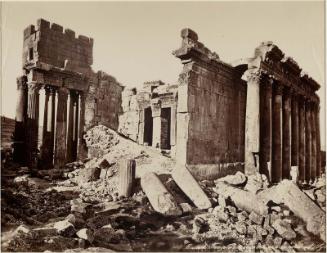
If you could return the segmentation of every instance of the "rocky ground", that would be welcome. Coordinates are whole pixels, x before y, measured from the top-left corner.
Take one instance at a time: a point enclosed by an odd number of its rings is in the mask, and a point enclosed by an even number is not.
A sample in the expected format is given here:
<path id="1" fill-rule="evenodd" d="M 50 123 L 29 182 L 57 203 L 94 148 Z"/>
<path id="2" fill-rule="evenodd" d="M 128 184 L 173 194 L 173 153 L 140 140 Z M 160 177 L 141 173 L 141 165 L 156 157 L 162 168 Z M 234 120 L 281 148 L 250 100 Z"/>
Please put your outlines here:
<path id="1" fill-rule="evenodd" d="M 271 200 L 265 202 L 262 213 L 259 204 L 251 202 L 251 197 L 263 195 L 267 198 L 266 192 L 272 190 L 264 176 L 258 174 L 248 177 L 241 173 L 214 181 L 203 181 L 199 183 L 213 206 L 203 210 L 198 209 L 176 184 L 171 175 L 175 165 L 173 160 L 154 149 L 138 145 L 120 136 L 106 127 L 98 126 L 85 136 L 86 141 L 93 158 L 87 161 L 70 163 L 60 170 L 44 170 L 32 175 L 27 167 L 20 167 L 9 160 L 2 166 L 1 210 L 2 240 L 1 251 L 71 251 L 75 252 L 86 250 L 91 252 L 108 251 L 228 251 L 236 252 L 251 251 L 265 252 L 325 251 L 325 243 L 318 234 L 308 232 L 308 223 L 297 216 L 291 208 L 283 203 L 277 203 Z M 140 184 L 140 177 L 150 171 L 156 173 L 172 195 L 182 210 L 182 214 L 175 216 L 165 216 L 154 210 Z M 133 196 L 128 198 L 118 196 L 119 160 L 129 158 L 136 159 L 136 183 Z M 319 210 L 325 211 L 325 181 L 323 177 L 311 186 L 300 186 L 301 192 L 306 194 Z M 248 196 L 244 199 L 236 197 L 239 192 Z M 228 198 L 227 189 L 232 189 L 233 193 Z"/>

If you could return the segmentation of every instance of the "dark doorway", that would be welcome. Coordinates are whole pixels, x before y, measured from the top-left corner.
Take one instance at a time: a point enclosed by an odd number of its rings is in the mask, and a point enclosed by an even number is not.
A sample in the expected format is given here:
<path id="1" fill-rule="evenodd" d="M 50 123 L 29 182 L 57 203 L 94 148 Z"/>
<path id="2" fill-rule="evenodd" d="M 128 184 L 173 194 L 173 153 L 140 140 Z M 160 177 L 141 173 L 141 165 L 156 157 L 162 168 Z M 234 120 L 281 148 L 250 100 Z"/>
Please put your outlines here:
<path id="1" fill-rule="evenodd" d="M 147 108 L 145 108 L 144 113 L 144 144 L 150 146 L 152 146 L 153 127 L 153 123 L 152 112 L 151 107 Z"/>
<path id="2" fill-rule="evenodd" d="M 171 128 L 171 108 L 162 108 L 161 111 L 161 149 L 171 149 L 170 138 L 171 132 L 170 134 Z"/>

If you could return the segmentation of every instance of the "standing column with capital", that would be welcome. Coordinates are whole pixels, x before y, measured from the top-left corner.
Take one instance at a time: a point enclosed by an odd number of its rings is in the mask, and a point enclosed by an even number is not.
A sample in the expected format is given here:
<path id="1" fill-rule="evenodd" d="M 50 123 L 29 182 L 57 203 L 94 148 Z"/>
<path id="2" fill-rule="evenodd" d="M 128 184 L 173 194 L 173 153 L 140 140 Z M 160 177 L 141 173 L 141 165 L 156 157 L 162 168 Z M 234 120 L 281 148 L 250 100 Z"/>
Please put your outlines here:
<path id="1" fill-rule="evenodd" d="M 27 164 L 31 169 L 35 169 L 37 166 L 38 144 L 39 111 L 39 89 L 42 87 L 38 83 L 32 82 L 28 84 L 28 95 L 27 118 L 26 141 L 27 150 L 26 148 L 27 154 Z"/>
<path id="2" fill-rule="evenodd" d="M 291 100 L 291 166 L 299 166 L 299 109 L 298 107 L 299 103 L 297 95 L 293 92 Z"/>
<path id="3" fill-rule="evenodd" d="M 283 87 L 279 83 L 275 82 L 274 85 L 272 107 L 272 166 L 271 179 L 272 183 L 278 183 L 282 178 L 282 115 L 282 99 Z"/>
<path id="4" fill-rule="evenodd" d="M 161 148 L 161 109 L 161 104 L 159 103 L 154 103 L 150 106 L 152 107 L 153 127 L 153 133 L 152 142 L 152 146 L 157 148 Z"/>
<path id="5" fill-rule="evenodd" d="M 26 163 L 26 133 L 27 113 L 27 109 L 28 91 L 27 80 L 26 76 L 22 76 L 17 79 L 17 93 L 18 93 L 16 109 L 15 125 L 14 138 L 14 149 L 13 158 L 15 162 L 19 162 L 20 164 L 25 165 Z"/>
<path id="6" fill-rule="evenodd" d="M 69 90 L 65 87 L 60 87 L 58 90 L 58 100 L 57 109 L 56 130 L 56 140 L 55 163 L 55 167 L 58 168 L 63 166 L 66 162 L 66 143 L 67 121 L 67 100 L 69 92 Z"/>
<path id="7" fill-rule="evenodd" d="M 285 88 L 284 87 L 283 99 L 282 103 L 283 107 L 282 112 L 283 116 L 282 121 L 282 178 L 289 179 L 290 179 L 291 155 L 291 141 L 290 130 L 291 108 L 291 98 L 289 89 Z"/>
<path id="8" fill-rule="evenodd" d="M 311 147 L 311 154 L 312 152 L 311 159 L 311 163 L 310 176 L 311 182 L 314 182 L 316 178 L 316 165 L 317 149 L 316 144 L 317 146 L 316 137 L 316 105 L 313 101 L 311 104 L 311 114 L 310 112 L 311 120 L 310 119 L 311 127 L 311 134 L 312 138 Z"/>
<path id="9" fill-rule="evenodd" d="M 53 160 L 54 138 L 54 128 L 55 106 L 55 92 L 52 87 L 48 86 L 46 87 L 45 88 L 45 97 L 44 116 L 43 131 L 43 135 L 41 149 L 41 164 L 44 169 L 50 168 L 53 167 Z"/>
<path id="10" fill-rule="evenodd" d="M 304 98 L 300 97 L 298 102 L 299 102 L 298 106 L 299 110 L 299 181 L 303 183 L 305 179 L 305 155 L 306 151 L 305 146 L 305 119 L 306 121 L 305 112 L 305 105 Z"/>
<path id="11" fill-rule="evenodd" d="M 259 169 L 260 173 L 265 174 L 270 181 L 270 172 L 267 163 L 271 161 L 271 118 L 272 86 L 272 80 L 265 76 L 261 79 L 260 88 L 260 152 L 259 161 L 260 167 Z"/>
<path id="12" fill-rule="evenodd" d="M 311 121 L 310 123 L 311 118 L 310 114 L 311 114 L 310 106 L 310 102 L 307 100 L 305 104 L 305 181 L 306 183 L 310 183 L 310 179 L 311 177 L 310 173 L 311 167 L 311 150 L 312 146 L 311 141 Z"/>

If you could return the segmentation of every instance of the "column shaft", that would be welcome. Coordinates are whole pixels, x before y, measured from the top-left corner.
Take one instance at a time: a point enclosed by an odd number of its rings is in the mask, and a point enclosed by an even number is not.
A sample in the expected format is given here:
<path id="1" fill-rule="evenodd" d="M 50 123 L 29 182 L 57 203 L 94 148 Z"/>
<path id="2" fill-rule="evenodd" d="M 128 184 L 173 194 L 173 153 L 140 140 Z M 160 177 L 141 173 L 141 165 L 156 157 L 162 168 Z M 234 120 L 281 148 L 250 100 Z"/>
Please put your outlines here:
<path id="1" fill-rule="evenodd" d="M 311 178 L 310 174 L 311 164 L 311 150 L 312 146 L 311 141 L 311 124 L 310 119 L 311 121 L 310 110 L 310 103 L 308 102 L 306 102 L 305 119 L 305 180 L 308 184 L 310 182 L 310 178 Z"/>
<path id="2" fill-rule="evenodd" d="M 27 134 L 26 132 L 27 138 L 27 164 L 28 164 L 30 168 L 35 169 L 37 166 L 38 144 L 38 130 L 39 124 L 38 126 L 39 114 L 39 91 L 40 87 L 39 84 L 35 83 L 29 83 L 28 86 L 28 95 L 27 118 L 27 130 L 26 128 Z"/>
<path id="3" fill-rule="evenodd" d="M 56 124 L 56 141 L 55 162 L 55 167 L 58 168 L 63 166 L 66 162 L 66 143 L 67 121 L 67 105 L 68 89 L 64 87 L 60 87 L 58 91 L 57 115 Z"/>
<path id="4" fill-rule="evenodd" d="M 282 110 L 282 86 L 276 83 L 273 84 L 275 85 L 274 90 L 272 108 L 273 113 L 272 114 L 272 165 L 271 180 L 274 184 L 275 183 L 279 182 L 282 178 L 282 122 L 282 116 L 281 118 Z"/>
<path id="5" fill-rule="evenodd" d="M 73 151 L 73 157 L 72 155 L 73 161 L 76 161 L 77 159 L 78 146 L 79 128 L 79 98 L 78 94 L 76 94 L 74 108 L 74 120 L 73 137 L 73 147 L 72 145 Z"/>
<path id="6" fill-rule="evenodd" d="M 304 99 L 302 98 L 300 98 L 298 102 L 299 102 L 298 107 L 299 105 L 299 180 L 304 183 L 305 177 L 305 131 L 305 118 L 306 120 L 305 113 L 305 106 Z"/>
<path id="7" fill-rule="evenodd" d="M 293 93 L 291 104 L 291 129 L 292 127 L 291 136 L 291 165 L 294 166 L 299 166 L 299 111 L 298 106 L 299 102 L 298 101 L 298 97 L 294 94 Z"/>
<path id="8" fill-rule="evenodd" d="M 21 77 L 17 78 L 17 93 L 18 93 L 16 109 L 15 125 L 14 140 L 14 149 L 13 158 L 15 162 L 18 162 L 24 165 L 26 164 L 26 136 L 27 106 L 28 88 L 27 84 L 26 75 Z"/>
<path id="9" fill-rule="evenodd" d="M 79 127 L 78 146 L 78 155 L 77 155 L 79 160 L 84 160 L 87 156 L 87 148 L 86 143 L 83 137 L 83 136 L 85 132 L 85 95 L 86 94 L 82 93 L 80 95 L 80 112 Z"/>
<path id="10" fill-rule="evenodd" d="M 316 107 L 314 103 L 312 103 L 311 108 L 311 115 L 310 113 L 311 118 L 310 122 L 311 124 L 311 128 L 312 144 L 311 148 L 312 152 L 311 158 L 311 162 L 310 177 L 313 183 L 316 178 L 316 165 L 317 153 L 317 149 L 316 144 L 317 146 L 316 137 L 316 111 L 315 107 Z"/>
<path id="11" fill-rule="evenodd" d="M 283 100 L 283 115 L 282 126 L 283 124 L 282 131 L 282 168 L 283 172 L 282 174 L 282 178 L 288 179 L 290 178 L 291 154 L 291 138 L 290 134 L 291 104 L 291 100 L 289 90 L 284 89 Z"/>
<path id="12" fill-rule="evenodd" d="M 68 125 L 67 144 L 67 162 L 72 162 L 73 160 L 73 141 L 74 115 L 74 104 L 76 101 L 74 91 L 70 91 L 69 98 L 69 110 Z"/>
<path id="13" fill-rule="evenodd" d="M 268 168 L 268 162 L 272 160 L 270 156 L 271 154 L 271 109 L 272 89 L 271 84 L 272 86 L 271 80 L 266 78 L 262 78 L 260 86 L 260 151 L 259 162 L 260 166 L 259 170 L 261 174 L 265 174 L 270 180 L 270 172 Z"/>
<path id="14" fill-rule="evenodd" d="M 321 151 L 320 134 L 320 123 L 319 110 L 320 112 L 319 104 L 317 104 L 315 121 L 316 127 L 316 135 L 317 149 L 317 153 L 316 170 L 316 177 L 320 177 L 321 175 Z"/>

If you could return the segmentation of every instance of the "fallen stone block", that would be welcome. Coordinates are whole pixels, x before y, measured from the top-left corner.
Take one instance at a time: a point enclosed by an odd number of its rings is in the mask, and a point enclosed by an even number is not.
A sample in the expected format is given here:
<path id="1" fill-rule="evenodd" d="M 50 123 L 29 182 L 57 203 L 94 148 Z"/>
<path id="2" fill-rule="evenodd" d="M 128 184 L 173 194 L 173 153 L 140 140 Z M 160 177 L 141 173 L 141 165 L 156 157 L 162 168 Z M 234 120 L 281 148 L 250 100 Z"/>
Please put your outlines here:
<path id="1" fill-rule="evenodd" d="M 157 175 L 151 172 L 144 174 L 141 178 L 141 186 L 149 201 L 154 210 L 164 215 L 173 216 L 181 215 L 182 211 L 179 207 L 175 201 L 173 197 L 168 191 Z"/>
<path id="2" fill-rule="evenodd" d="M 181 203 L 180 206 L 184 215 L 184 212 L 186 214 L 187 213 L 191 213 L 192 211 L 192 207 L 187 203 Z"/>
<path id="3" fill-rule="evenodd" d="M 229 185 L 223 182 L 219 182 L 214 189 L 214 191 L 220 195 L 221 195 L 226 198 L 230 198 L 238 208 L 246 211 L 250 213 L 253 211 L 259 214 L 264 215 L 268 213 L 268 209 L 265 203 L 254 194 L 235 187 Z"/>
<path id="4" fill-rule="evenodd" d="M 278 204 L 284 203 L 294 214 L 302 219 L 306 222 L 306 229 L 310 232 L 314 234 L 319 236 L 325 242 L 325 219 L 326 217 L 324 211 L 303 192 L 300 190 L 296 184 L 289 180 L 284 180 L 277 185 L 259 193 L 258 192 L 259 197 L 266 203 L 272 201 Z"/>
<path id="5" fill-rule="evenodd" d="M 112 165 L 106 160 L 108 159 L 103 158 L 97 163 L 99 168 L 102 169 L 107 169 Z"/>
<path id="6" fill-rule="evenodd" d="M 57 233 L 63 236 L 70 237 L 71 237 L 76 233 L 75 228 L 73 224 L 66 220 L 64 220 L 62 221 L 56 222 L 54 225 L 54 227 L 57 231 Z"/>
<path id="7" fill-rule="evenodd" d="M 95 181 L 99 179 L 100 177 L 101 169 L 98 167 L 95 167 L 91 168 L 85 168 L 80 170 L 79 175 L 79 181 L 84 183 L 86 182 Z"/>
<path id="8" fill-rule="evenodd" d="M 291 229 L 291 224 L 284 220 L 280 219 L 277 219 L 272 225 L 272 226 L 277 232 L 280 236 L 287 240 L 291 240 L 295 238 L 296 238 L 296 234 L 292 228 Z"/>
<path id="9" fill-rule="evenodd" d="M 212 205 L 209 199 L 193 176 L 185 166 L 177 166 L 172 172 L 172 176 L 174 180 L 179 187 L 190 199 L 195 205 L 197 207 L 200 209 L 207 209 L 211 207 L 212 207 Z"/>
<path id="10" fill-rule="evenodd" d="M 121 235 L 122 234 L 116 233 L 115 229 L 112 228 L 110 224 L 103 226 L 95 231 L 94 234 L 94 242 L 99 244 L 103 245 L 103 243 L 119 243 L 119 241 L 123 239 Z"/>
<path id="11" fill-rule="evenodd" d="M 248 176 L 246 186 L 245 184 L 244 190 L 246 190 L 254 194 L 256 194 L 259 190 L 266 189 L 268 186 L 268 182 L 267 178 L 264 174 L 256 173 L 257 174 L 250 175 Z"/>
<path id="12" fill-rule="evenodd" d="M 255 213 L 257 212 L 252 211 L 249 216 L 249 219 L 254 223 L 258 225 L 262 225 L 264 217 L 262 215 Z"/>
<path id="13" fill-rule="evenodd" d="M 238 171 L 237 170 L 236 174 L 232 175 L 228 175 L 222 178 L 217 179 L 216 178 L 215 183 L 220 182 L 224 182 L 228 184 L 233 186 L 237 186 L 241 185 L 245 183 L 247 179 L 245 175 L 242 172 Z"/>
<path id="14" fill-rule="evenodd" d="M 80 238 L 90 242 L 91 243 L 93 242 L 94 238 L 94 236 L 92 230 L 85 228 L 82 229 L 78 231 L 77 231 L 76 235 Z"/>
<path id="15" fill-rule="evenodd" d="M 44 227 L 42 228 L 34 228 L 32 231 L 33 237 L 35 238 L 39 238 L 52 236 L 56 236 L 58 233 L 56 228 L 48 227 Z"/>

